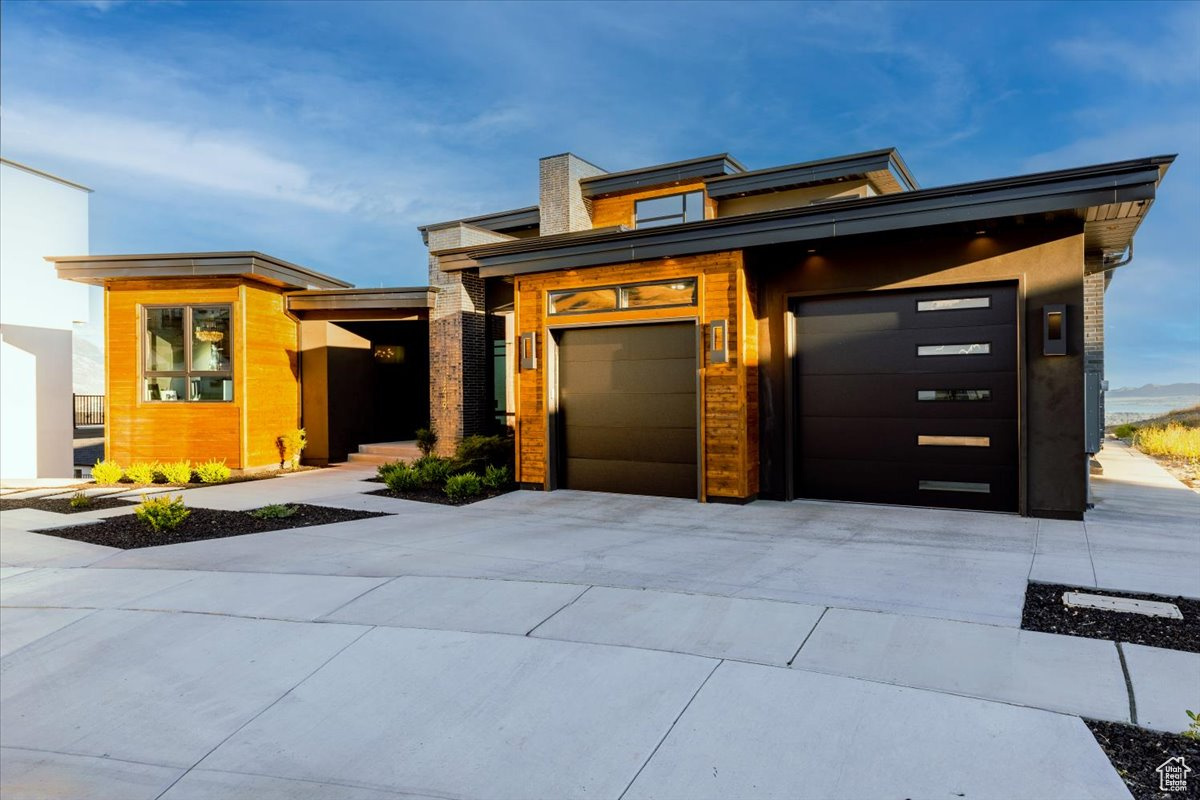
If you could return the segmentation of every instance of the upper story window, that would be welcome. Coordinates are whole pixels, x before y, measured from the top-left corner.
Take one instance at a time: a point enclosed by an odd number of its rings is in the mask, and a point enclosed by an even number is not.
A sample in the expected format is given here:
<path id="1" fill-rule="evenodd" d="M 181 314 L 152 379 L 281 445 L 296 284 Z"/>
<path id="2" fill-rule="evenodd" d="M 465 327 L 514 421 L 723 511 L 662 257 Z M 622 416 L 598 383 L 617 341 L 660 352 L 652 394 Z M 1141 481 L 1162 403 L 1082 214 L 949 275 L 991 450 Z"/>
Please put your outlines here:
<path id="1" fill-rule="evenodd" d="M 635 228 L 649 228 L 705 220 L 704 193 L 699 191 L 644 199 L 635 201 Z"/>
<path id="2" fill-rule="evenodd" d="M 148 401 L 233 401 L 232 352 L 232 307 L 228 305 L 196 305 L 192 306 L 149 306 L 144 309 L 144 342 L 143 359 L 144 399 Z"/>
<path id="3" fill-rule="evenodd" d="M 657 282 L 553 291 L 548 294 L 548 313 L 553 315 L 583 313 L 598 311 L 611 311 L 696 305 L 696 278 L 690 277 Z"/>

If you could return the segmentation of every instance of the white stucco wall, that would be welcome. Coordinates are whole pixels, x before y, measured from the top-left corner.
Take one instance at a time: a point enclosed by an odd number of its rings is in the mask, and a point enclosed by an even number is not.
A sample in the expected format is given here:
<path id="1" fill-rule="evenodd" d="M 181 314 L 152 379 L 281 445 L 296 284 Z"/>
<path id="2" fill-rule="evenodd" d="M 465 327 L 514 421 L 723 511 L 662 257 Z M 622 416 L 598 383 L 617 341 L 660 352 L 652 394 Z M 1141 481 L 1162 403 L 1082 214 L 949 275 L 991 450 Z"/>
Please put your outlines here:
<path id="1" fill-rule="evenodd" d="M 88 190 L 22 168 L 0 161 L 0 338 L 3 342 L 0 370 L 0 412 L 4 434 L 0 439 L 0 478 L 71 477 L 73 462 L 71 403 L 72 379 L 72 330 L 75 322 L 88 320 L 88 287 L 57 279 L 53 265 L 43 260 L 46 255 L 80 255 L 89 253 Z M 34 432 L 33 447 L 29 441 L 29 430 Z"/>

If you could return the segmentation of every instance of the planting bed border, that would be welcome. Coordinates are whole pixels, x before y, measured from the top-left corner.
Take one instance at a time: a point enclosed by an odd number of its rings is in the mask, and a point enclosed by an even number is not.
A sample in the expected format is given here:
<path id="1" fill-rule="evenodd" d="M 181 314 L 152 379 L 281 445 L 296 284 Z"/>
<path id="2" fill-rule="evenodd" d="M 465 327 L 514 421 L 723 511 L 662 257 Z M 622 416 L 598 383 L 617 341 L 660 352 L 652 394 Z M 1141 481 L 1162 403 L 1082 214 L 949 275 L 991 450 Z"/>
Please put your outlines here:
<path id="1" fill-rule="evenodd" d="M 1182 756 L 1189 766 L 1200 763 L 1200 741 L 1177 734 L 1160 732 L 1120 723 L 1083 719 L 1135 800 L 1177 800 L 1200 797 L 1200 771 L 1193 772 L 1188 781 L 1188 792 L 1166 792 L 1160 790 L 1157 767 L 1170 758 Z"/>
<path id="2" fill-rule="evenodd" d="M 479 495 L 463 500 L 453 500 L 445 494 L 441 488 L 430 488 L 404 492 L 385 488 L 368 492 L 366 494 L 397 499 L 453 506 L 463 506 L 502 495 L 517 490 L 516 484 L 498 489 L 486 489 Z M 383 482 L 378 479 L 370 479 L 375 482 Z"/>
<path id="3" fill-rule="evenodd" d="M 1021 629 L 1131 643 L 1196 653 L 1200 653 L 1200 600 L 1182 597 L 1175 597 L 1074 586 L 1030 582 L 1027 587 L 1021 622 Z M 1184 619 L 1176 619 L 1097 609 L 1069 608 L 1062 601 L 1063 592 L 1072 591 L 1125 598 L 1173 603 L 1179 607 Z"/>
<path id="4" fill-rule="evenodd" d="M 55 495 L 51 497 L 43 497 L 23 499 L 8 499 L 0 498 L 0 511 L 6 511 L 22 509 L 32 509 L 57 513 L 71 514 L 122 507 L 129 508 L 140 502 L 140 498 L 132 497 L 91 496 L 87 506 L 76 508 L 70 506 L 70 496 Z"/>
<path id="5" fill-rule="evenodd" d="M 178 529 L 169 533 L 156 533 L 132 514 L 116 516 L 94 523 L 37 530 L 33 532 L 126 550 L 266 532 L 300 528 L 386 516 L 387 513 L 302 504 L 287 504 L 295 506 L 296 510 L 290 517 L 260 519 L 253 516 L 250 511 L 231 511 L 192 507 L 190 515 Z"/>

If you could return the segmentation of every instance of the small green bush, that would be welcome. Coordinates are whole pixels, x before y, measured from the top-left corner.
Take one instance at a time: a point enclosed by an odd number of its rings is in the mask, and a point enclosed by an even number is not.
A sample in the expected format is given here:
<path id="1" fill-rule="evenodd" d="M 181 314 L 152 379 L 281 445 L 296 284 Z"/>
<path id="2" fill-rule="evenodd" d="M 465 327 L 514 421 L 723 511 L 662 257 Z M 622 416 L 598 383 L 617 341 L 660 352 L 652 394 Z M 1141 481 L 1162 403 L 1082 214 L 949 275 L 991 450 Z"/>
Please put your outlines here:
<path id="1" fill-rule="evenodd" d="M 428 457 L 434 449 L 438 441 L 438 436 L 434 430 L 425 428 L 420 428 L 415 433 L 416 443 L 423 456 Z"/>
<path id="2" fill-rule="evenodd" d="M 147 498 L 143 495 L 143 502 L 135 508 L 136 517 L 156 533 L 169 533 L 180 527 L 190 515 L 191 511 L 186 508 L 182 496 L 172 498 L 168 494 L 153 498 Z"/>
<path id="3" fill-rule="evenodd" d="M 98 460 L 92 468 L 92 476 L 96 483 L 100 485 L 113 485 L 120 481 L 124 473 L 118 462 L 107 460 Z"/>
<path id="4" fill-rule="evenodd" d="M 507 466 L 488 466 L 482 479 L 483 485 L 490 489 L 498 489 L 507 485 L 510 481 L 510 473 Z"/>
<path id="5" fill-rule="evenodd" d="M 420 472 L 416 469 L 406 466 L 395 467 L 385 475 L 384 480 L 390 490 L 401 492 L 410 492 L 422 488 L 424 484 Z"/>
<path id="6" fill-rule="evenodd" d="M 75 509 L 84 509 L 89 507 L 92 505 L 92 501 L 90 497 L 82 491 L 78 491 L 68 501 L 70 508 Z"/>
<path id="7" fill-rule="evenodd" d="M 190 460 L 179 461 L 160 464 L 159 469 L 163 475 L 167 483 L 172 484 L 187 484 L 191 482 L 192 470 Z"/>
<path id="8" fill-rule="evenodd" d="M 1187 738 L 1200 741 L 1200 715 L 1190 710 L 1185 710 L 1190 720 L 1189 726 L 1187 730 L 1183 731 L 1181 735 Z"/>
<path id="9" fill-rule="evenodd" d="M 421 458 L 414 462 L 413 467 L 417 472 L 422 485 L 431 488 L 441 488 L 455 471 L 455 465 L 450 460 L 430 455 Z"/>
<path id="10" fill-rule="evenodd" d="M 466 437 L 458 443 L 454 460 L 458 471 L 472 471 L 481 474 L 488 466 L 503 467 L 511 467 L 514 461 L 514 441 L 512 437 L 502 436 L 487 436 L 476 435 Z"/>
<path id="11" fill-rule="evenodd" d="M 134 484 L 147 485 L 154 482 L 155 474 L 160 466 L 155 462 L 135 462 L 124 470 L 124 477 Z"/>
<path id="12" fill-rule="evenodd" d="M 254 510 L 247 512 L 252 516 L 258 519 L 281 519 L 289 517 L 295 514 L 298 509 L 296 505 L 290 504 L 270 504 Z"/>
<path id="13" fill-rule="evenodd" d="M 388 462 L 377 466 L 377 477 L 386 482 L 387 476 L 390 472 L 400 469 L 404 469 L 408 467 L 407 463 L 401 459 L 396 461 Z"/>
<path id="14" fill-rule="evenodd" d="M 445 483 L 444 492 L 451 500 L 460 501 L 472 498 L 481 494 L 483 490 L 483 483 L 478 475 L 470 472 L 450 476 Z"/>
<path id="15" fill-rule="evenodd" d="M 1117 438 L 1127 440 L 1132 439 L 1137 430 L 1136 426 L 1126 423 L 1116 427 L 1113 432 Z"/>
<path id="16" fill-rule="evenodd" d="M 226 465 L 224 460 L 219 461 L 212 459 L 196 465 L 195 471 L 200 481 L 205 484 L 213 484 L 222 483 L 229 480 L 231 473 L 231 469 Z"/>
<path id="17" fill-rule="evenodd" d="M 295 469 L 300 465 L 301 454 L 307 445 L 306 432 L 303 428 L 289 430 L 277 438 L 276 443 L 280 456 L 280 468 Z"/>

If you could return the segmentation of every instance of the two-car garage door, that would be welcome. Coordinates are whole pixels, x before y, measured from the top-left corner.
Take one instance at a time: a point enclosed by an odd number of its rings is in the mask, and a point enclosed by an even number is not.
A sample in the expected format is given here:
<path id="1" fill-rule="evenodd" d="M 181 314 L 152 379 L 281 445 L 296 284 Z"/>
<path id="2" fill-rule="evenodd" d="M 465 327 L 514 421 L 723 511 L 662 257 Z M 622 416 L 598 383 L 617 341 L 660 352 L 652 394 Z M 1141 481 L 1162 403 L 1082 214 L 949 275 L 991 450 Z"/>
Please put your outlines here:
<path id="1" fill-rule="evenodd" d="M 797 300 L 793 306 L 796 321 L 795 404 L 796 434 L 795 489 L 799 497 L 996 510 L 1017 510 L 1018 496 L 1016 289 L 1012 284 L 897 292 L 881 292 Z"/>

